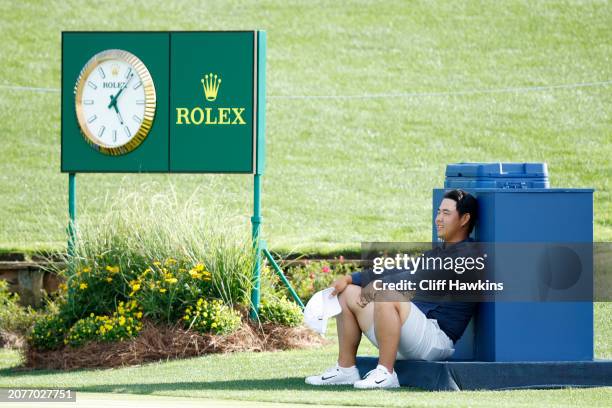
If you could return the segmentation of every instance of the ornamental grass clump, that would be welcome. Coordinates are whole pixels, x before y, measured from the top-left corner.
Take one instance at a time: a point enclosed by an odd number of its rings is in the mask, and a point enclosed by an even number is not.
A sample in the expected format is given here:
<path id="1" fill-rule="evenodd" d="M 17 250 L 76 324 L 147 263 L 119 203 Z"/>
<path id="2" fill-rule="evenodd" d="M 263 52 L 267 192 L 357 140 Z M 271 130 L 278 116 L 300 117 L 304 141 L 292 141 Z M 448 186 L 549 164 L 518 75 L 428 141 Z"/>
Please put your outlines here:
<path id="1" fill-rule="evenodd" d="M 102 300 L 102 305 L 94 313 L 111 312 L 115 302 L 108 302 L 114 293 L 128 299 L 146 288 L 141 284 L 146 280 L 148 285 L 154 283 L 157 289 L 175 302 L 186 290 L 191 293 L 200 292 L 208 297 L 222 299 L 227 306 L 248 305 L 252 285 L 251 281 L 254 259 L 248 220 L 228 216 L 223 209 L 213 207 L 204 209 L 197 207 L 193 198 L 182 202 L 175 195 L 167 194 L 148 195 L 140 193 L 119 193 L 123 200 L 109 204 L 109 211 L 100 217 L 85 218 L 78 223 L 75 254 L 63 254 L 66 264 L 74 267 L 66 270 L 69 289 L 78 294 L 80 290 L 87 295 L 78 306 L 79 312 L 85 307 L 92 308 Z M 191 284 L 198 282 L 194 287 L 184 288 L 184 283 Z M 168 312 L 157 311 L 168 318 Z"/>
<path id="2" fill-rule="evenodd" d="M 218 209 L 205 211 L 196 207 L 193 200 L 180 201 L 175 195 L 149 195 L 132 193 L 120 194 L 124 200 L 108 205 L 109 211 L 100 217 L 82 218 L 78 225 L 74 251 L 51 256 L 62 258 L 66 267 L 58 272 L 66 279 L 57 296 L 58 312 L 35 323 L 31 345 L 41 349 L 52 349 L 64 344 L 77 347 L 91 341 L 109 341 L 122 340 L 135 336 L 142 326 L 141 319 L 147 319 L 154 324 L 184 324 L 185 309 L 189 308 L 196 313 L 200 308 L 213 316 L 211 321 L 199 317 L 192 322 L 195 329 L 212 333 L 228 333 L 240 326 L 240 314 L 236 311 L 249 308 L 254 257 L 248 222 L 244 219 L 229 218 Z M 121 308 L 136 304 L 139 310 L 129 315 L 121 315 Z"/>

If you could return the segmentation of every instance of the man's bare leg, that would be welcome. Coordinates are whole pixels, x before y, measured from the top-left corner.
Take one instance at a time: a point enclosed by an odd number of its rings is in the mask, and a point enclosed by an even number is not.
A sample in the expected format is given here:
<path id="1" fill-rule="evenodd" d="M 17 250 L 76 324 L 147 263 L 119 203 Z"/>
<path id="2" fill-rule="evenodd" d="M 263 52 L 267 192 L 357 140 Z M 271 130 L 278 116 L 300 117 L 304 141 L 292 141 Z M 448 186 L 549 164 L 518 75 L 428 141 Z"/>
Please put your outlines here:
<path id="1" fill-rule="evenodd" d="M 379 350 L 379 363 L 387 368 L 388 371 L 392 373 L 397 354 L 401 330 L 401 327 L 406 320 L 410 312 L 411 303 L 407 302 L 376 302 L 374 305 L 374 319 L 376 338 Z"/>
<path id="2" fill-rule="evenodd" d="M 373 323 L 373 319 L 374 305 L 371 303 L 362 308 L 358 303 L 361 295 L 361 287 L 354 285 L 348 285 L 344 291 L 339 296 L 339 302 L 342 308 L 341 314 L 336 317 L 339 343 L 339 347 L 338 364 L 342 367 L 350 367 L 356 365 L 356 356 L 362 333 Z"/>

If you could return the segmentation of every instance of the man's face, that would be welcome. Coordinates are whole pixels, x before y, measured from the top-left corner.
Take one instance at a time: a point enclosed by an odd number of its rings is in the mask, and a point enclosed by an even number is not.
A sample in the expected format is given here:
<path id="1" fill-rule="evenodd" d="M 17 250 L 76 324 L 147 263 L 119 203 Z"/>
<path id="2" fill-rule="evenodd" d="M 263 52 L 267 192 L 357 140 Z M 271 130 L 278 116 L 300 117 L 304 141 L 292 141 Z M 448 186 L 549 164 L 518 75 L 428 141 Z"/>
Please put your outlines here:
<path id="1" fill-rule="evenodd" d="M 435 221 L 438 237 L 448 242 L 462 241 L 467 235 L 466 229 L 461 227 L 466 225 L 469 220 L 469 215 L 465 214 L 461 217 L 460 217 L 456 207 L 456 203 L 453 199 L 444 198 L 439 207 Z"/>

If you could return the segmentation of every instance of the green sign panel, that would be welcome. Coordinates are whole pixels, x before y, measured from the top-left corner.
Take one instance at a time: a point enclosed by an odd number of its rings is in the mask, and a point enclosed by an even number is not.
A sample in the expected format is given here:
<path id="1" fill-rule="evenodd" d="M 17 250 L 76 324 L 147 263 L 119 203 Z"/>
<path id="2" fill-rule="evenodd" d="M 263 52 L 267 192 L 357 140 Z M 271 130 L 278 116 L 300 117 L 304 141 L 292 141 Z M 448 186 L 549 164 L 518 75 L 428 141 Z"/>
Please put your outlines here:
<path id="1" fill-rule="evenodd" d="M 63 32 L 62 40 L 62 172 L 177 172 L 200 173 L 262 173 L 264 164 L 265 90 L 265 33 L 254 31 L 238 32 Z"/>

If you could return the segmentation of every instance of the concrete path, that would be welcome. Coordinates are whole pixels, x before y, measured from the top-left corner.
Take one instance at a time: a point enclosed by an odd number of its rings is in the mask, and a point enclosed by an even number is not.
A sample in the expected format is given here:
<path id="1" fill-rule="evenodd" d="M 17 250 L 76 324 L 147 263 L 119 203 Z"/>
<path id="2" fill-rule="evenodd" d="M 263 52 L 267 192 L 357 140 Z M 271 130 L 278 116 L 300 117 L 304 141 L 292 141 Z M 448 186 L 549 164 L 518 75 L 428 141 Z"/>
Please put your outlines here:
<path id="1" fill-rule="evenodd" d="M 266 408 L 283 408 L 287 407 L 306 408 L 312 408 L 317 406 L 308 404 L 256 402 L 250 401 L 228 400 L 202 399 L 175 397 L 108 393 L 92 393 L 76 392 L 76 402 L 4 402 L 0 404 L 4 408 L 14 407 L 19 408 L 105 408 L 178 408 L 200 408 L 204 407 L 209 408 L 249 407 Z M 339 408 L 340 406 L 325 405 L 324 408 Z"/>

